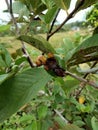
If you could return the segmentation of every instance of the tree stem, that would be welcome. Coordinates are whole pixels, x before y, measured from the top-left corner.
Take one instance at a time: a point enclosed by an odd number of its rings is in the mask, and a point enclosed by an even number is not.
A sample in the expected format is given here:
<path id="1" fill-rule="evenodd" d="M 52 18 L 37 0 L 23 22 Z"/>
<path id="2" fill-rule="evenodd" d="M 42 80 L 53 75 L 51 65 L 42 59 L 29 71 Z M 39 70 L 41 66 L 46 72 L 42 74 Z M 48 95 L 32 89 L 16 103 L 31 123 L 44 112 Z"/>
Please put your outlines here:
<path id="1" fill-rule="evenodd" d="M 89 81 L 76 75 L 71 73 L 72 72 L 66 71 L 65 74 L 70 76 L 82 82 L 84 82 L 84 83 L 94 87 L 94 88 L 98 89 L 98 84 L 94 83 L 96 82 Z"/>
<path id="2" fill-rule="evenodd" d="M 59 31 L 66 22 L 74 16 L 72 15 L 76 15 L 75 14 L 79 8 L 83 5 L 85 0 L 81 0 L 80 2 L 75 8 L 67 17 L 60 26 L 57 27 L 54 31 L 49 34 L 48 35 L 48 39 L 58 31 Z"/>
<path id="3" fill-rule="evenodd" d="M 59 8 L 55 16 L 55 17 L 52 22 L 49 32 L 47 34 L 47 42 L 49 40 L 50 36 L 49 35 L 51 32 L 55 23 L 57 17 L 60 11 L 60 10 Z"/>
<path id="4" fill-rule="evenodd" d="M 12 6 L 12 0 L 10 0 L 10 4 L 8 1 L 9 0 L 5 0 L 6 4 L 7 4 L 8 10 L 10 14 L 12 20 L 16 30 L 16 35 L 19 35 L 20 33 L 18 26 L 13 13 Z M 26 50 L 25 45 L 23 41 L 21 41 L 22 46 L 22 50 L 25 55 L 26 55 L 28 62 L 32 68 L 33 66 L 34 68 L 34 65 L 31 59 Z"/>

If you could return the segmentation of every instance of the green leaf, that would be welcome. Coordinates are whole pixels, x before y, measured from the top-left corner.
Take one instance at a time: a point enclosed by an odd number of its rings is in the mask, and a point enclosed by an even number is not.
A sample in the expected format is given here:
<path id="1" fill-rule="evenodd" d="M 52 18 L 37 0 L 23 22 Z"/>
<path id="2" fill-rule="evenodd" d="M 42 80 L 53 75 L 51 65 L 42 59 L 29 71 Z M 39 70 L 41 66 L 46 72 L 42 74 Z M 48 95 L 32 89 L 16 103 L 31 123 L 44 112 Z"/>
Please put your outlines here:
<path id="1" fill-rule="evenodd" d="M 0 85 L 0 122 L 4 121 L 6 119 L 12 115 L 14 113 L 21 107 L 25 104 L 29 102 L 30 100 L 36 96 L 39 90 L 43 89 L 43 88 L 50 79 L 51 81 L 52 77 L 43 69 L 45 68 L 32 68 L 34 69 L 29 69 L 7 80 Z"/>
<path id="2" fill-rule="evenodd" d="M 58 7 L 62 9 L 67 10 L 69 8 L 71 0 L 54 0 L 57 6 Z"/>
<path id="3" fill-rule="evenodd" d="M 34 36 L 20 35 L 22 36 L 18 37 L 18 39 L 28 43 L 29 44 L 35 47 L 45 53 L 49 53 L 50 52 L 55 53 L 55 50 L 54 49 L 49 42 L 45 40 L 42 36 L 38 36 L 37 34 L 37 36 L 33 35 Z"/>
<path id="4" fill-rule="evenodd" d="M 93 61 L 94 61 L 98 60 L 98 34 L 97 34 L 95 35 L 94 35 L 90 37 L 81 43 L 72 53 L 72 55 L 70 55 L 70 58 L 67 62 L 68 66 L 71 66 L 76 65 L 82 63 Z"/>
<path id="5" fill-rule="evenodd" d="M 26 16 L 29 17 L 29 11 L 26 6 L 25 4 L 20 1 L 14 1 L 13 4 L 12 8 L 13 6 L 13 13 L 19 14 L 20 17 Z"/>
<path id="6" fill-rule="evenodd" d="M 84 126 L 86 124 L 81 120 L 77 120 L 73 122 L 75 123 L 74 124 L 80 127 Z"/>
<path id="7" fill-rule="evenodd" d="M 28 60 L 27 59 L 25 56 L 21 56 L 23 57 L 18 57 L 20 58 L 16 59 L 15 64 L 18 65 L 19 65 L 24 62 Z"/>
<path id="8" fill-rule="evenodd" d="M 22 115 L 24 116 L 20 117 L 19 121 L 21 122 L 19 123 L 26 123 L 33 120 L 34 119 L 33 115 L 32 115 L 26 114 L 28 115 Z"/>
<path id="9" fill-rule="evenodd" d="M 63 50 L 64 48 L 65 54 L 69 52 L 71 50 L 75 48 L 75 46 L 73 42 L 70 40 L 72 39 L 66 38 L 63 39 L 64 44 L 62 46 Z"/>
<path id="10" fill-rule="evenodd" d="M 0 28 L 0 32 L 4 32 L 5 31 L 10 30 L 10 25 L 1 25 Z"/>
<path id="11" fill-rule="evenodd" d="M 60 130 L 82 130 L 82 129 L 75 125 L 71 124 L 68 124 L 64 127 L 65 128 Z"/>
<path id="12" fill-rule="evenodd" d="M 78 11 L 82 9 L 84 9 L 90 6 L 91 6 L 97 2 L 98 2 L 98 0 L 84 0 L 84 2 L 82 6 L 80 7 Z M 76 4 L 76 8 L 80 2 L 80 0 L 77 0 Z"/>
<path id="13" fill-rule="evenodd" d="M 40 107 L 39 105 L 38 112 L 38 118 L 40 119 L 44 119 L 47 113 L 47 108 L 48 110 L 47 106 L 43 105 L 41 105 Z"/>
<path id="14" fill-rule="evenodd" d="M 48 7 L 46 8 L 50 9 L 55 6 L 55 4 L 54 0 L 40 0 Z"/>
<path id="15" fill-rule="evenodd" d="M 9 53 L 2 44 L 1 46 L 0 44 L 0 67 L 9 67 L 12 61 L 11 59 L 11 55 Z"/>
<path id="16" fill-rule="evenodd" d="M 53 19 L 57 11 L 57 7 L 55 7 L 50 9 L 49 9 L 47 13 L 45 15 L 45 21 L 47 24 L 51 23 L 51 22 Z"/>
<path id="17" fill-rule="evenodd" d="M 67 96 L 70 96 L 70 93 L 74 91 L 74 90 L 77 86 L 79 83 L 79 81 L 71 77 L 67 76 L 66 79 L 67 80 L 63 83 L 62 88 Z"/>
<path id="18" fill-rule="evenodd" d="M 34 13 L 34 15 L 40 14 L 42 11 L 46 10 L 46 5 L 41 2 L 41 0 L 20 0 L 27 8 L 29 11 Z"/>
<path id="19" fill-rule="evenodd" d="M 98 119 L 97 119 L 94 117 L 92 117 L 91 122 L 93 130 L 98 130 Z"/>
<path id="20" fill-rule="evenodd" d="M 68 121 L 64 122 L 66 121 L 64 120 L 59 116 L 57 116 L 53 119 L 61 126 L 59 127 L 64 128 L 67 122 Z"/>
<path id="21" fill-rule="evenodd" d="M 6 80 L 10 78 L 16 74 L 16 72 L 12 71 L 14 72 L 12 72 L 5 74 L 0 75 L 0 85 Z"/>
<path id="22" fill-rule="evenodd" d="M 49 130 L 50 126 L 54 125 L 53 124 L 53 123 L 50 117 L 49 116 L 45 118 L 42 122 L 41 130 Z"/>

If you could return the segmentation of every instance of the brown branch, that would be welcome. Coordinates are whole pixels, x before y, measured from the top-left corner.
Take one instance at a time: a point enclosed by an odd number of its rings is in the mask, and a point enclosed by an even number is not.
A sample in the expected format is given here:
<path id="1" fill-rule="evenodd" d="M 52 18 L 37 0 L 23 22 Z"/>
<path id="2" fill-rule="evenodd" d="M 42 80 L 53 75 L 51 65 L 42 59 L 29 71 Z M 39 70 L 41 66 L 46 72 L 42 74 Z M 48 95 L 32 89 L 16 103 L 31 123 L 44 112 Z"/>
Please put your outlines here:
<path id="1" fill-rule="evenodd" d="M 65 23 L 70 19 L 74 16 L 72 15 L 76 15 L 75 14 L 78 10 L 84 3 L 85 0 L 81 0 L 80 2 L 75 8 L 67 17 L 60 26 L 57 26 L 59 27 L 55 29 L 57 30 L 55 30 L 48 35 L 48 39 L 53 35 L 59 30 L 60 30 Z"/>
<path id="2" fill-rule="evenodd" d="M 23 41 L 21 41 L 22 45 L 22 50 L 23 52 L 26 56 L 27 60 L 32 68 L 35 67 L 35 66 L 32 61 L 26 50 L 25 46 Z"/>
<path id="3" fill-rule="evenodd" d="M 16 33 L 18 36 L 20 32 L 16 21 L 13 13 L 12 6 L 12 0 L 10 0 L 10 5 L 8 1 L 9 0 L 5 0 L 6 4 L 7 4 L 8 10 L 10 14 L 14 25 L 16 29 Z M 23 41 L 21 41 L 22 46 L 22 50 L 23 52 L 26 56 L 29 63 L 31 67 L 34 67 L 34 65 L 26 50 L 25 46 Z"/>
<path id="4" fill-rule="evenodd" d="M 98 89 L 98 86 L 95 82 L 89 81 L 76 75 L 71 73 L 68 71 L 66 71 L 65 74 L 70 76 L 80 81 L 81 82 L 82 82 L 89 85 L 94 87 L 94 88 Z"/>
<path id="5" fill-rule="evenodd" d="M 90 68 L 91 69 L 95 67 L 98 62 L 96 61 L 95 61 Z M 86 73 L 83 77 L 84 78 L 86 78 L 89 74 L 90 73 Z"/>
<path id="6" fill-rule="evenodd" d="M 55 22 L 60 11 L 60 10 L 59 8 L 52 22 L 49 32 L 47 34 L 47 42 L 49 40 L 50 36 L 49 35 L 51 32 L 55 23 Z"/>
<path id="7" fill-rule="evenodd" d="M 79 86 L 80 86 L 78 91 L 76 93 L 76 98 L 78 98 L 78 97 L 85 87 L 87 85 L 85 84 L 87 83 L 81 82 Z M 96 61 L 95 61 L 90 68 L 91 69 L 95 67 L 98 62 Z M 87 77 L 90 73 L 86 73 L 83 77 L 85 80 Z"/>
<path id="8" fill-rule="evenodd" d="M 16 21 L 13 14 L 12 5 L 12 0 L 10 0 L 10 4 L 8 1 L 9 0 L 5 0 L 6 4 L 7 4 L 8 10 L 10 14 L 14 25 L 16 30 L 16 34 L 19 35 L 19 29 Z"/>

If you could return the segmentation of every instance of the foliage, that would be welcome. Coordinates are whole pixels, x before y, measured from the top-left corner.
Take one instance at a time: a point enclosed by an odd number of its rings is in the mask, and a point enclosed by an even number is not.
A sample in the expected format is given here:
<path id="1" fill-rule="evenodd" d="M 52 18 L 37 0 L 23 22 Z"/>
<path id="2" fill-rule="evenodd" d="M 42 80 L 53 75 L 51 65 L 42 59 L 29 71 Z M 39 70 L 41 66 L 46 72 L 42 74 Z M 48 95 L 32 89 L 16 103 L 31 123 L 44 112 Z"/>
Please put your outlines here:
<path id="1" fill-rule="evenodd" d="M 2 26 L 0 29 L 0 32 L 8 30 L 11 25 L 12 32 L 16 33 L 15 40 L 18 39 L 22 45 L 22 51 L 24 55 L 17 56 L 17 58 L 13 58 L 9 52 L 3 44 L 0 44 L 0 124 L 0 129 L 7 130 L 73 130 L 96 130 L 98 126 L 98 74 L 98 67 L 97 63 L 98 59 L 98 34 L 88 35 L 83 36 L 79 33 L 75 33 L 73 41 L 70 36 L 63 39 L 61 46 L 54 48 L 49 41 L 53 34 L 60 30 L 63 25 L 70 19 L 80 10 L 86 8 L 96 2 L 96 0 L 91 1 L 77 0 L 75 8 L 69 15 L 68 12 L 71 0 L 38 0 L 34 1 L 30 0 L 17 0 L 12 3 L 8 3 L 8 10 L 12 18 L 9 25 Z M 55 26 L 56 19 L 60 9 L 65 9 L 68 15 L 64 22 L 59 26 Z M 47 33 L 46 38 L 44 38 L 40 35 L 33 35 L 41 28 Z M 29 50 L 25 47 L 27 42 L 31 47 Z M 39 50 L 42 55 L 36 58 L 35 55 L 39 54 Z M 32 46 L 36 48 L 33 54 L 32 50 Z M 14 17 L 13 13 L 18 14 L 18 17 Z M 30 53 L 34 55 L 31 60 Z M 34 58 L 38 62 L 33 62 Z"/>
<path id="2" fill-rule="evenodd" d="M 87 24 L 92 26 L 93 27 L 98 27 L 98 3 L 96 3 L 93 8 L 92 8 L 90 12 L 89 11 L 86 17 L 86 22 Z"/>

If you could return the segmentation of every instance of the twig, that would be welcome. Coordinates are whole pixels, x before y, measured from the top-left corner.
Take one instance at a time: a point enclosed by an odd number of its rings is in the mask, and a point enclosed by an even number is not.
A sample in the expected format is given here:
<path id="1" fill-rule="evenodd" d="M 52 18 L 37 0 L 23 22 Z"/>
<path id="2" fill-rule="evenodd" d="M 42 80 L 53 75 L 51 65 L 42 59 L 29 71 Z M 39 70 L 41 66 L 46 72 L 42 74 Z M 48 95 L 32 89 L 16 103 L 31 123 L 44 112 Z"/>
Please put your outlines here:
<path id="1" fill-rule="evenodd" d="M 96 60 L 92 65 L 90 69 L 94 68 L 98 62 Z M 89 74 L 90 73 L 86 73 L 83 77 L 84 78 L 86 78 Z"/>
<path id="2" fill-rule="evenodd" d="M 55 29 L 57 30 L 55 30 L 48 35 L 48 39 L 53 35 L 59 30 L 60 30 L 65 23 L 70 19 L 74 16 L 72 15 L 76 15 L 75 14 L 79 8 L 83 5 L 85 0 L 81 0 L 80 2 L 76 7 L 67 17 L 60 26 L 57 26 L 59 27 Z"/>
<path id="3" fill-rule="evenodd" d="M 66 125 L 68 123 L 68 119 L 67 121 L 63 116 L 58 110 L 54 109 L 55 113 L 65 122 Z"/>
<path id="4" fill-rule="evenodd" d="M 8 10 L 11 16 L 13 22 L 16 29 L 16 34 L 19 35 L 20 31 L 19 33 L 19 29 L 16 21 L 13 14 L 12 5 L 12 0 L 10 0 L 10 5 L 8 1 L 9 0 L 5 0 L 6 4 L 7 4 Z M 22 50 L 23 52 L 26 56 L 29 63 L 31 67 L 34 67 L 34 65 L 26 50 L 25 46 L 23 41 L 21 41 L 22 46 Z"/>
<path id="5" fill-rule="evenodd" d="M 50 36 L 49 35 L 51 32 L 55 23 L 57 17 L 60 11 L 60 10 L 59 8 L 52 22 L 49 32 L 47 34 L 47 42 L 49 40 Z"/>
<path id="6" fill-rule="evenodd" d="M 85 88 L 86 84 L 87 83 L 81 82 L 79 86 L 80 86 L 78 91 L 76 93 L 76 98 L 78 98 L 78 97 L 84 88 Z M 95 61 L 90 68 L 91 69 L 95 67 L 98 62 L 96 61 Z M 86 73 L 83 77 L 84 79 L 91 73 Z"/>
<path id="7" fill-rule="evenodd" d="M 8 10 L 10 14 L 14 25 L 16 30 L 16 34 L 19 35 L 19 29 L 16 21 L 13 14 L 12 5 L 12 0 L 10 0 L 10 5 L 8 1 L 9 0 L 5 0 L 6 4 L 7 4 Z"/>
<path id="8" fill-rule="evenodd" d="M 80 73 L 85 74 L 90 74 L 90 73 L 94 74 L 98 71 L 98 67 L 94 67 L 94 68 L 82 71 L 79 71 Z"/>
<path id="9" fill-rule="evenodd" d="M 65 74 L 70 76 L 82 82 L 84 82 L 84 83 L 94 87 L 94 88 L 98 89 L 98 86 L 95 82 L 89 81 L 76 75 L 71 73 L 68 71 L 66 71 Z"/>
<path id="10" fill-rule="evenodd" d="M 32 61 L 26 50 L 25 46 L 23 41 L 21 41 L 22 45 L 22 50 L 23 52 L 26 56 L 27 60 L 32 68 L 35 67 L 35 66 Z"/>

